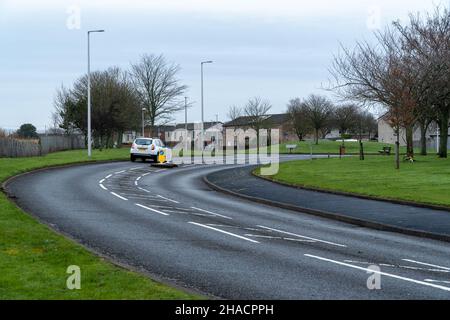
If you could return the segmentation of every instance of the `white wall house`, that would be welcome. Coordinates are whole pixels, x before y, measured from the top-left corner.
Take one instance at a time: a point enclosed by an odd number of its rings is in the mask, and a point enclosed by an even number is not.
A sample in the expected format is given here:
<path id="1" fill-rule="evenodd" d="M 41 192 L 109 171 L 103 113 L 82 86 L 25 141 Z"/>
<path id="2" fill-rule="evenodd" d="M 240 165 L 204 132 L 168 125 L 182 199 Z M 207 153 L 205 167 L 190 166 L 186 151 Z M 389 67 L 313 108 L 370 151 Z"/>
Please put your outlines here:
<path id="1" fill-rule="evenodd" d="M 378 142 L 388 144 L 395 144 L 397 140 L 396 134 L 394 130 L 387 121 L 385 121 L 382 117 L 378 119 Z M 436 123 L 432 123 L 429 127 L 427 133 L 427 144 L 429 149 L 436 148 L 437 143 L 436 138 L 437 128 Z M 421 132 L 419 127 L 417 126 L 414 131 L 413 136 L 413 141 L 415 146 L 420 146 Z M 406 146 L 406 134 L 404 129 L 400 129 L 400 146 Z M 450 138 L 448 148 L 450 149 Z M 449 138 L 450 136 L 450 128 L 449 130 Z"/>

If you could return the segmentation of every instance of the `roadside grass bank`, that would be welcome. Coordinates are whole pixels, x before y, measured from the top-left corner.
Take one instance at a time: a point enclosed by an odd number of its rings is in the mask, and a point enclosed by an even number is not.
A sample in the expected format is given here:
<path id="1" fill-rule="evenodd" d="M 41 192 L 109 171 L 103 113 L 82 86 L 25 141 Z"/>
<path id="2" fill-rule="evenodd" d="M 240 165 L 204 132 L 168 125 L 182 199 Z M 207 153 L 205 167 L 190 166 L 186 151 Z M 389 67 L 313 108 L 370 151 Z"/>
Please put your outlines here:
<path id="1" fill-rule="evenodd" d="M 276 182 L 282 182 L 293 186 L 350 193 L 384 199 L 407 201 L 423 204 L 442 206 L 450 208 L 450 159 L 440 159 L 434 156 L 416 156 L 416 163 L 402 162 L 400 171 L 394 168 L 394 156 L 368 156 L 365 161 L 360 161 L 358 157 L 322 159 L 310 161 L 293 161 L 280 164 L 279 173 L 274 176 L 266 177 Z M 261 169 L 257 169 L 253 172 L 258 175 Z"/>
<path id="2" fill-rule="evenodd" d="M 0 299 L 4 300 L 17 299 L 195 299 L 202 298 L 156 282 L 143 275 L 126 270 L 94 255 L 80 245 L 54 232 L 49 228 L 25 213 L 14 204 L 8 200 L 4 193 L 0 193 Z M 0 157 L 0 183 L 12 176 L 35 169 L 51 166 L 69 164 L 88 161 L 85 150 L 77 150 L 50 154 L 43 157 L 9 159 Z M 112 149 L 101 151 L 94 150 L 92 161 L 119 160 L 125 160 L 129 158 L 128 149 Z M 66 274 L 67 268 L 72 265 L 80 266 L 81 272 L 81 290 L 67 290 L 66 282 L 70 274 Z"/>

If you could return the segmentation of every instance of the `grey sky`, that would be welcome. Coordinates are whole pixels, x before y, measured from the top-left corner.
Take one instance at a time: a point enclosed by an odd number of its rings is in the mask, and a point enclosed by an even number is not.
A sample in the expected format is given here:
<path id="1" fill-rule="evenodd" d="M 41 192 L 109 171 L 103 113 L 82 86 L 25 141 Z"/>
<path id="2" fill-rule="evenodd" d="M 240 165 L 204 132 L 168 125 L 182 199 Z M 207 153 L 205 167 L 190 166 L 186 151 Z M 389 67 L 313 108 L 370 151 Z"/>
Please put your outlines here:
<path id="1" fill-rule="evenodd" d="M 206 120 L 215 119 L 215 113 L 224 121 L 229 105 L 243 105 L 250 97 L 258 95 L 273 102 L 273 112 L 284 112 L 288 101 L 295 96 L 303 97 L 311 93 L 324 93 L 320 88 L 322 83 L 326 84 L 329 76 L 327 69 L 330 65 L 333 53 L 338 51 L 339 43 L 350 46 L 358 39 L 369 39 L 378 20 L 382 26 L 397 18 L 405 18 L 409 12 L 429 10 L 440 1 L 424 0 L 317 0 L 313 1 L 287 0 L 137 0 L 118 1 L 114 0 L 91 1 L 79 0 L 64 1 L 0 0 L 0 127 L 13 129 L 26 122 L 34 123 L 40 130 L 49 125 L 55 91 L 61 84 L 68 86 L 86 71 L 86 30 L 94 28 L 104 28 L 106 33 L 92 35 L 92 70 L 107 68 L 113 64 L 127 69 L 130 62 L 135 61 L 144 53 L 164 54 L 169 60 L 181 65 L 180 79 L 190 87 L 186 95 L 196 102 L 190 112 L 189 121 L 200 120 L 200 60 L 215 60 L 215 64 L 205 66 L 205 90 Z M 80 28 L 76 28 L 76 14 L 80 9 Z M 180 113 L 176 118 L 179 122 L 185 117 Z"/>

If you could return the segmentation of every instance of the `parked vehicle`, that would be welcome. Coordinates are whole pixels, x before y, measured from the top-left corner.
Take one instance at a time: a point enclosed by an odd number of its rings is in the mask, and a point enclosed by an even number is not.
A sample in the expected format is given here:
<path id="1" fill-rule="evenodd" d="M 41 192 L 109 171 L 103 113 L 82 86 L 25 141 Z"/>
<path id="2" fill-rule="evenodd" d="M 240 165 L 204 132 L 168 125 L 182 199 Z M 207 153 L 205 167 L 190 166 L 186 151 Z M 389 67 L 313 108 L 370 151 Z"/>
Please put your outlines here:
<path id="1" fill-rule="evenodd" d="M 157 163 L 158 157 L 160 154 L 166 154 L 166 148 L 164 144 L 160 139 L 156 138 L 136 138 L 133 143 L 130 150 L 130 160 L 135 163 L 136 159 L 146 160 L 146 159 L 150 159 Z"/>

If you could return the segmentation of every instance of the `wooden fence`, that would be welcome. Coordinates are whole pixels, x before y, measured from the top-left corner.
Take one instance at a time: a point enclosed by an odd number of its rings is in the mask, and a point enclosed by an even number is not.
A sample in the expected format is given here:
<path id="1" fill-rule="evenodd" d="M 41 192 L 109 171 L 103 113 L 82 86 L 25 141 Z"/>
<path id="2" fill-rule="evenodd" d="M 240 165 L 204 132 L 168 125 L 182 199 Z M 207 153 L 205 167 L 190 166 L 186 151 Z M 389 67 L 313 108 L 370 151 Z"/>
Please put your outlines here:
<path id="1" fill-rule="evenodd" d="M 85 144 L 84 137 L 79 135 L 65 136 L 53 136 L 42 136 L 38 139 L 32 140 L 26 140 L 10 138 L 0 138 L 0 157 L 29 157 L 45 155 L 49 153 L 60 151 L 79 149 L 85 148 Z"/>

